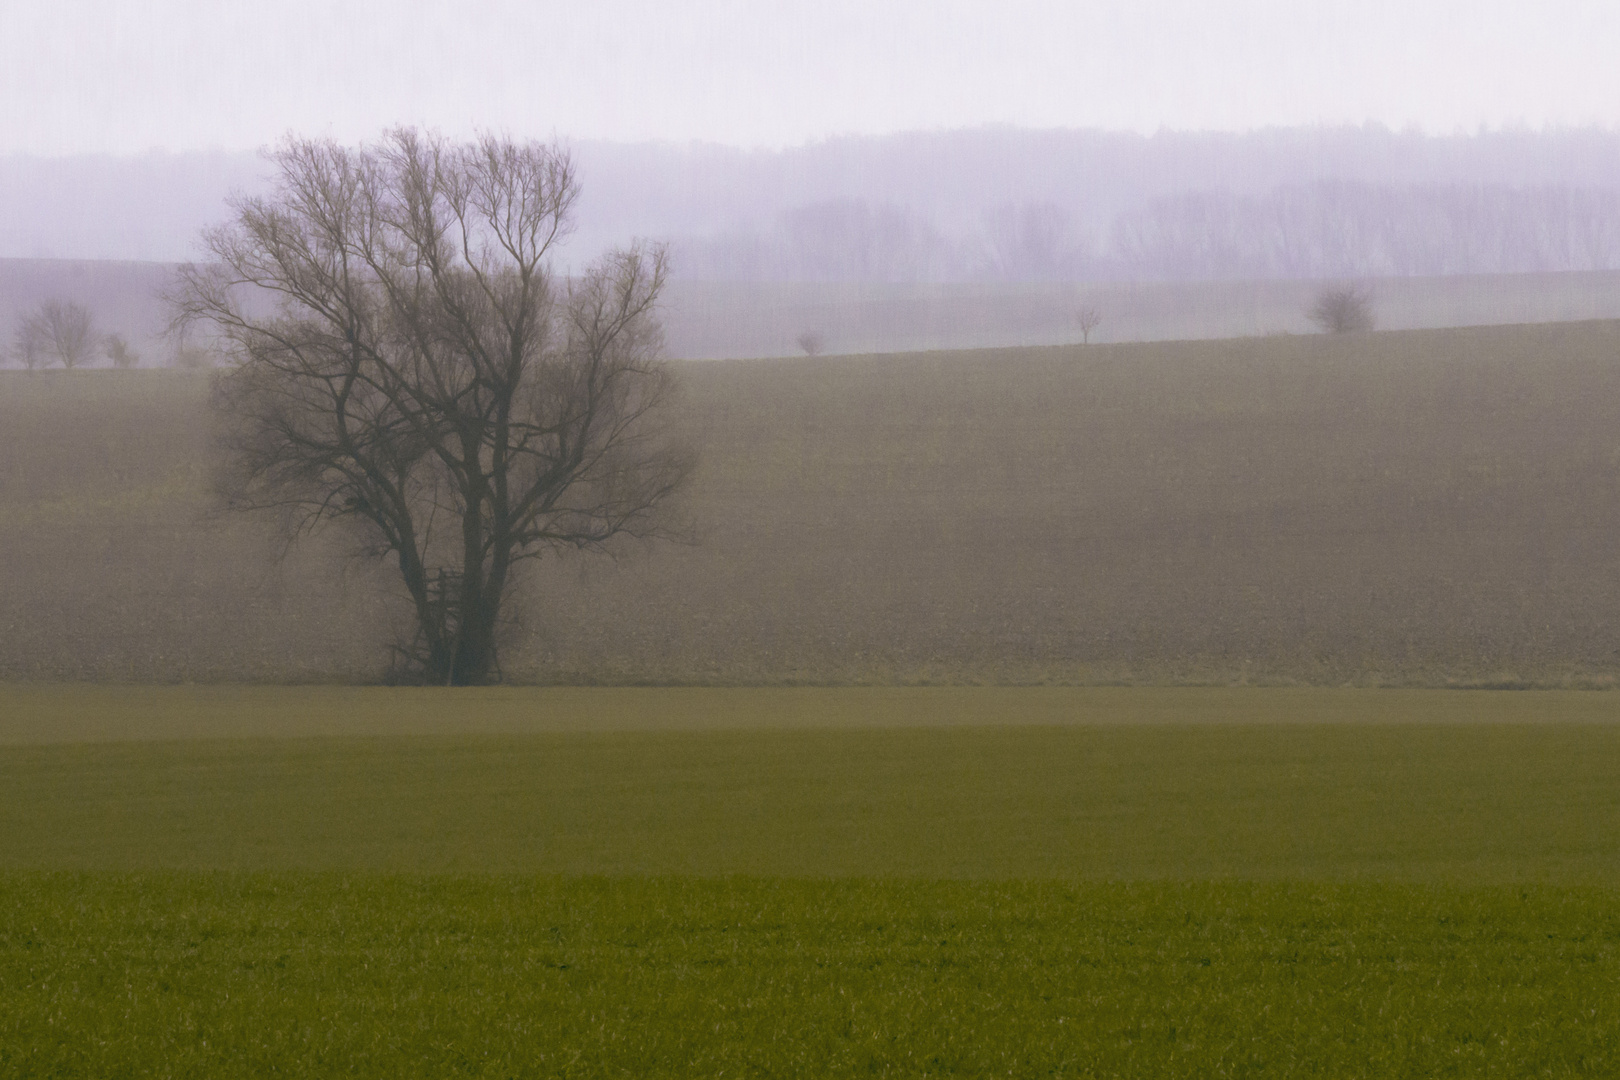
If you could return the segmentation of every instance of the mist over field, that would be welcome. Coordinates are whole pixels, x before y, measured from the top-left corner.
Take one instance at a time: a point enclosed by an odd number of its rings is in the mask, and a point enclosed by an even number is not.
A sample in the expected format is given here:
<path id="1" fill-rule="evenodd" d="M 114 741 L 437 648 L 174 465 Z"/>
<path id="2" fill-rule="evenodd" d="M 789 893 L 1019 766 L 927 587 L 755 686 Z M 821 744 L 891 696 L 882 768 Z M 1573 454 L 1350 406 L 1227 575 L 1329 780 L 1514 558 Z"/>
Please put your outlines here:
<path id="1" fill-rule="evenodd" d="M 702 449 L 683 507 L 695 544 L 621 546 L 616 557 L 547 558 L 513 595 L 513 637 L 500 656 L 507 680 L 548 682 L 1229 682 L 1608 685 L 1620 672 L 1620 507 L 1614 431 L 1620 430 L 1620 323 L 1573 324 L 677 365 L 685 389 L 671 417 Z M 337 527 L 303 540 L 282 564 L 271 520 L 218 513 L 211 498 L 209 376 L 200 372 L 52 372 L 0 374 L 0 534 L 10 571 L 0 610 L 7 646 L 0 673 L 12 679 L 373 681 L 384 676 L 389 638 L 405 626 L 390 568 L 353 556 L 353 538 Z"/>
<path id="2" fill-rule="evenodd" d="M 581 268 L 600 251 L 642 236 L 670 243 L 674 275 L 663 305 L 670 356 L 694 359 L 797 355 L 807 334 L 827 353 L 1060 344 L 1078 339 L 1077 311 L 1089 307 L 1099 316 L 1090 341 L 1113 342 L 1311 332 L 1305 313 L 1321 280 L 1374 281 L 1377 325 L 1391 329 L 1620 317 L 1620 134 L 1594 129 L 1505 130 L 1438 136 L 1371 126 L 1258 130 L 1246 134 L 1029 130 L 1006 127 L 828 139 L 783 150 L 745 150 L 717 145 L 571 140 L 583 187 L 559 269 Z M 126 157 L 0 158 L 0 365 L 17 363 L 14 334 L 25 313 L 51 297 L 85 304 L 101 331 L 127 335 L 146 367 L 173 362 L 179 343 L 164 336 L 170 314 L 158 299 L 175 262 L 198 257 L 201 230 L 229 218 L 228 194 L 264 191 L 268 164 L 253 153 L 150 153 Z"/>

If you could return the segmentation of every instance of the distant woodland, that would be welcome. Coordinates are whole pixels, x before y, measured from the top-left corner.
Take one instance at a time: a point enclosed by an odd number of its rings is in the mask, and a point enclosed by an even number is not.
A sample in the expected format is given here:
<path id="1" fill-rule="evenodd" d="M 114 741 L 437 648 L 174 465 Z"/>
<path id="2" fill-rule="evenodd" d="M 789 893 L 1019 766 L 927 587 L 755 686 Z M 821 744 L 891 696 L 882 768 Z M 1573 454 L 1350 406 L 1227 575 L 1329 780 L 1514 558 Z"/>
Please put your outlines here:
<path id="1" fill-rule="evenodd" d="M 1006 128 L 835 139 L 774 152 L 701 145 L 575 143 L 584 190 L 568 258 L 583 263 L 607 247 L 640 235 L 673 242 L 678 277 L 696 281 L 895 282 L 1240 280 L 1598 271 L 1620 268 L 1620 134 L 1593 130 L 1485 132 L 1439 136 L 1366 128 L 1264 130 L 1244 134 L 1033 131 Z M 0 159 L 0 257 L 179 261 L 193 256 L 198 229 L 225 216 L 225 196 L 262 185 L 263 164 L 253 155 L 216 153 L 125 158 Z"/>
<path id="2" fill-rule="evenodd" d="M 1405 185 L 1320 181 L 1251 195 L 1211 189 L 1161 196 L 1114 216 L 1103 233 L 1089 231 L 1056 202 L 1006 204 L 986 209 L 976 231 L 950 236 L 899 204 L 847 199 L 804 205 L 785 212 L 769 230 L 747 229 L 685 242 L 687 274 L 701 278 L 798 281 L 1098 281 L 1239 280 L 1492 274 L 1620 269 L 1620 189 L 1462 184 Z"/>

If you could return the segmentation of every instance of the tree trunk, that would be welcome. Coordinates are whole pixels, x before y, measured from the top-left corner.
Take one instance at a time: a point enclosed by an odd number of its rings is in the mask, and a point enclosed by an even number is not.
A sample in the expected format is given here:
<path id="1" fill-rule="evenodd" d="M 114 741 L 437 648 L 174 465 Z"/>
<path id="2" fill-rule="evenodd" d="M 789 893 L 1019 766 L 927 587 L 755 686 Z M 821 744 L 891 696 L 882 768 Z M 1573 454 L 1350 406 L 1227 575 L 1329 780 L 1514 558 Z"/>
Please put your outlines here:
<path id="1" fill-rule="evenodd" d="M 460 628 L 448 683 L 457 686 L 483 685 L 491 681 L 491 675 L 496 665 L 494 633 L 494 618 L 493 605 L 485 601 L 477 610 L 463 613 L 467 617 Z"/>

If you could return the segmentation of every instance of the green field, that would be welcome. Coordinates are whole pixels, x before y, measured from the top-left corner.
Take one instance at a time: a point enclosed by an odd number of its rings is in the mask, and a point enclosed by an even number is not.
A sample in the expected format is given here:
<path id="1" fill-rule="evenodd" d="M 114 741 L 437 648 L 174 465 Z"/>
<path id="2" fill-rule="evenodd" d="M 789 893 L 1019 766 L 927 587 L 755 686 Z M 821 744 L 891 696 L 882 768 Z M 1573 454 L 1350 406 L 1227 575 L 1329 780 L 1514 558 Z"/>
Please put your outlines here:
<path id="1" fill-rule="evenodd" d="M 1620 885 L 1620 697 L 1606 693 L 1055 688 L 738 689 L 495 689 L 472 692 L 333 688 L 66 688 L 5 691 L 0 725 L 0 865 L 25 869 L 358 870 L 371 871 L 1086 879 L 1230 878 L 1494 883 L 1531 881 Z"/>
<path id="2" fill-rule="evenodd" d="M 1467 1077 L 1610 1076 L 1620 1067 L 1620 920 L 1612 890 L 1224 884 L 1101 884 L 723 879 L 563 879 L 280 874 L 0 876 L 0 1071 L 9 1077 L 82 1076 L 646 1077 L 787 1076 Z"/>
<path id="3" fill-rule="evenodd" d="M 1620 705 L 1610 693 L 1069 688 L 495 689 L 467 693 L 353 688 L 0 688 L 0 1074 L 8 1076 L 1502 1076 L 1606 1076 L 1620 1065 Z"/>

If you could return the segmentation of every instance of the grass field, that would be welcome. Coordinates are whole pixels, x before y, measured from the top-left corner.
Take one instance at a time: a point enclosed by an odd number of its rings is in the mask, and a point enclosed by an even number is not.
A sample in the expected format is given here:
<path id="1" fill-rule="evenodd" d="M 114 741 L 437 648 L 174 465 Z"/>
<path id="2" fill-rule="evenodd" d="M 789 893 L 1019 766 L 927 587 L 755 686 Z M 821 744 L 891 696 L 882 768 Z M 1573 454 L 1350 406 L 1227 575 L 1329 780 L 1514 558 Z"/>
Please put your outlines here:
<path id="1" fill-rule="evenodd" d="M 467 693 L 349 688 L 0 688 L 0 1073 L 8 1076 L 1332 1076 L 1607 1076 L 1620 1063 L 1620 708 L 1609 693 L 1070 688 L 500 689 Z"/>
<path id="2" fill-rule="evenodd" d="M 719 1076 L 1416 1077 L 1611 1076 L 1620 1065 L 1620 919 L 1611 890 L 1223 884 L 1115 885 L 780 880 L 437 878 L 285 874 L 9 875 L 0 878 L 0 1068 L 6 1076 L 715 1077 Z"/>
<path id="3" fill-rule="evenodd" d="M 1205 878 L 1620 884 L 1620 705 L 1610 693 L 1513 694 L 1381 691 L 988 689 L 836 690 L 498 690 L 471 697 L 433 691 L 291 690 L 278 710 L 276 690 L 133 691 L 127 731 L 144 741 L 58 742 L 86 712 L 118 710 L 113 690 L 7 691 L 0 774 L 0 865 L 30 869 L 328 870 L 970 878 L 1144 879 Z M 376 735 L 390 719 L 408 734 Z"/>

